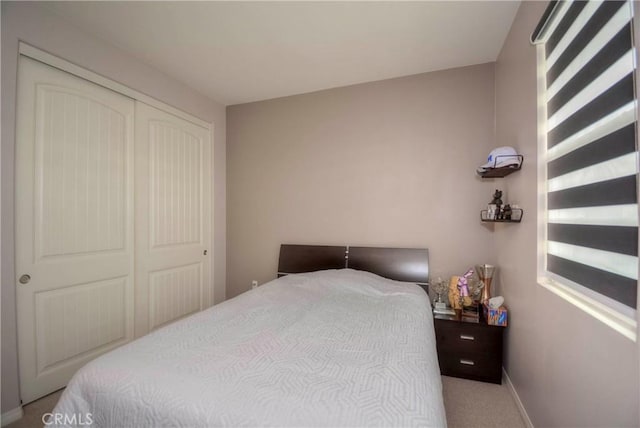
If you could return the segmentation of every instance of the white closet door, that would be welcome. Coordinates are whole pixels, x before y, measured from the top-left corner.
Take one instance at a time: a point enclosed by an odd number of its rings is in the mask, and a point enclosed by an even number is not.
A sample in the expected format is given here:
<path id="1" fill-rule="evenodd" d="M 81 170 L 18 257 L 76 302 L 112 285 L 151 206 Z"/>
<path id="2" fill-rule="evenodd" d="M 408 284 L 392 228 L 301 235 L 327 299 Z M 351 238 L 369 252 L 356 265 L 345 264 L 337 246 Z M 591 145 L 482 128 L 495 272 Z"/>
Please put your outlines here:
<path id="1" fill-rule="evenodd" d="M 133 338 L 133 100 L 104 88 L 28 58 L 20 57 L 19 64 L 16 151 L 16 271 L 21 398 L 27 403 L 64 386 L 76 370 L 95 357 Z"/>
<path id="2" fill-rule="evenodd" d="M 211 154 L 209 130 L 140 102 L 136 102 L 136 206 L 136 261 L 135 336 L 140 336 L 162 325 L 200 310 L 212 303 L 210 263 L 211 183 Z"/>

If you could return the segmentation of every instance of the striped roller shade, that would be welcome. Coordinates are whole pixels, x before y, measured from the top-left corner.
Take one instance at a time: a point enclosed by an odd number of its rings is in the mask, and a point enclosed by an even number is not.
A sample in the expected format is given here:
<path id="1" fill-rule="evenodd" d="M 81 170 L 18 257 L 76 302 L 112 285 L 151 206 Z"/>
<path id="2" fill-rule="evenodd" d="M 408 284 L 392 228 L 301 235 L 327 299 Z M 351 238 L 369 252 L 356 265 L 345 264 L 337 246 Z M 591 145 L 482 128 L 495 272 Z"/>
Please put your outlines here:
<path id="1" fill-rule="evenodd" d="M 547 271 L 585 287 L 634 309 L 637 305 L 638 255 L 638 216 L 637 193 L 638 160 L 636 142 L 636 105 L 634 83 L 635 64 L 632 27 L 633 5 L 627 1 L 562 1 L 551 3 L 532 37 L 533 43 L 544 43 L 546 83 L 547 127 Z"/>

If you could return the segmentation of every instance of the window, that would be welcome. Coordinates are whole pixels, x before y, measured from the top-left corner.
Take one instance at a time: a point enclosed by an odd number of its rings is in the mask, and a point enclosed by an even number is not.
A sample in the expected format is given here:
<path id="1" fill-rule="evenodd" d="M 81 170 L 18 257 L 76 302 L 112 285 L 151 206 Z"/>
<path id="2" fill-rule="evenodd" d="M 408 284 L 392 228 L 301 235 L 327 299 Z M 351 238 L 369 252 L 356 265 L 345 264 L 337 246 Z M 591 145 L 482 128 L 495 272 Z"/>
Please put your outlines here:
<path id="1" fill-rule="evenodd" d="M 532 37 L 538 51 L 539 111 L 540 138 L 539 153 L 539 250 L 538 271 L 540 284 L 595 316 L 632 340 L 636 339 L 636 318 L 638 283 L 638 193 L 637 109 L 635 91 L 635 56 L 632 25 L 633 6 L 631 1 L 559 1 L 550 3 Z"/>

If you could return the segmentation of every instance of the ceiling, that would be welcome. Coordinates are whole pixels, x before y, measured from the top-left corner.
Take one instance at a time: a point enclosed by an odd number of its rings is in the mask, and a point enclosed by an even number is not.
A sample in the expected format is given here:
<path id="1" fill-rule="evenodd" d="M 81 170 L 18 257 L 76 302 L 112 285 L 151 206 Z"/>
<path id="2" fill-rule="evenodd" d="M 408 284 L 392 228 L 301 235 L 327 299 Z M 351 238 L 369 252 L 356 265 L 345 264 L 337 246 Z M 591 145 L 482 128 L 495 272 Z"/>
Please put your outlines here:
<path id="1" fill-rule="evenodd" d="M 449 68 L 495 61 L 509 30 L 519 4 L 515 1 L 373 2 L 181 2 L 101 2 L 81 1 L 77 2 L 48 2 L 44 5 L 75 25 L 117 46 L 167 74 L 219 102 L 228 105 L 267 99 Z"/>

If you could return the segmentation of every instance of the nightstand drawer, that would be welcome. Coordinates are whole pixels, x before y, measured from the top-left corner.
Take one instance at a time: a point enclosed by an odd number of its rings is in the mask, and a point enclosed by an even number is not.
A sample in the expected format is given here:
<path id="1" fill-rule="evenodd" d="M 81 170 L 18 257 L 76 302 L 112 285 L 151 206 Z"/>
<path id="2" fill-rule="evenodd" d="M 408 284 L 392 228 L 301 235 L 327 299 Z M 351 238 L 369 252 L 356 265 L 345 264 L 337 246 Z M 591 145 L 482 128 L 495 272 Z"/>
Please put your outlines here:
<path id="1" fill-rule="evenodd" d="M 467 353 L 457 353 L 439 352 L 438 355 L 441 372 L 444 375 L 494 383 L 501 383 L 502 372 L 501 363 L 502 359 L 487 354 Z"/>
<path id="2" fill-rule="evenodd" d="M 486 354 L 498 357 L 502 351 L 502 328 L 478 324 L 455 322 L 435 319 L 435 330 L 438 350 L 444 352 Z"/>

